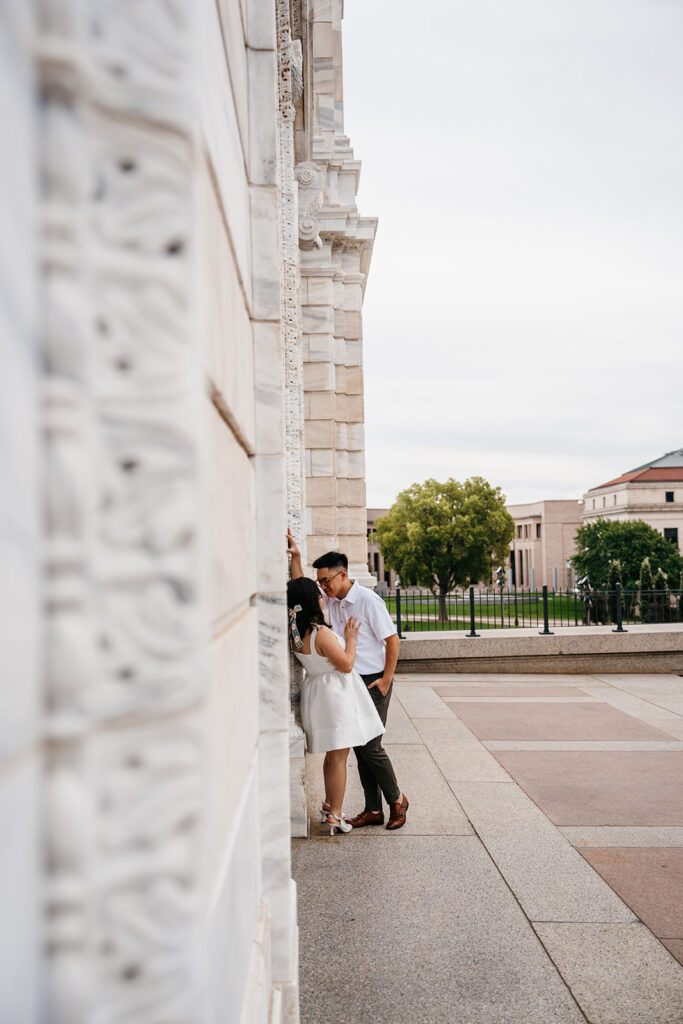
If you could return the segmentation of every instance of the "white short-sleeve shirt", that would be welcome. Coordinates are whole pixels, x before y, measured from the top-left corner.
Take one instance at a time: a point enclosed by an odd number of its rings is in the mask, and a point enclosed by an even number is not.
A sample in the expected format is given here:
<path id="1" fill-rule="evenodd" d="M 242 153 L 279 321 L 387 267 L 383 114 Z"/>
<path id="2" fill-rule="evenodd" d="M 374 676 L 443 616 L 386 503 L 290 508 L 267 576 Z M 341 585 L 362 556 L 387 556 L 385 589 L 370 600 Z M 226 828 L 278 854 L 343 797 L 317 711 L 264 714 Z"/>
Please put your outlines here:
<path id="1" fill-rule="evenodd" d="M 354 617 L 360 621 L 361 627 L 357 636 L 355 669 L 362 675 L 372 674 L 385 671 L 385 640 L 398 632 L 382 598 L 371 589 L 360 586 L 358 582 L 354 581 L 346 597 L 342 599 L 328 597 L 323 593 L 323 606 L 328 612 L 332 630 L 343 636 L 345 626 L 349 618 Z"/>

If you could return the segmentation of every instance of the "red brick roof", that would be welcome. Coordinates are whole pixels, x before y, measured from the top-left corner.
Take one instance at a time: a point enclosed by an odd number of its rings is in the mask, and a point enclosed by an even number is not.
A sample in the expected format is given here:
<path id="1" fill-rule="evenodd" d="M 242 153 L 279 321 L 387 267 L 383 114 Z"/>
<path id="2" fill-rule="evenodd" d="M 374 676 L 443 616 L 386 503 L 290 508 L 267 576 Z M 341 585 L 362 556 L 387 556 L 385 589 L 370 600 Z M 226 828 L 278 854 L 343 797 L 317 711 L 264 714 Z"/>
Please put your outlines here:
<path id="1" fill-rule="evenodd" d="M 590 491 L 595 491 L 623 483 L 630 482 L 668 482 L 683 481 L 683 467 L 661 467 L 657 468 L 649 468 L 624 474 L 607 482 L 590 489 Z"/>

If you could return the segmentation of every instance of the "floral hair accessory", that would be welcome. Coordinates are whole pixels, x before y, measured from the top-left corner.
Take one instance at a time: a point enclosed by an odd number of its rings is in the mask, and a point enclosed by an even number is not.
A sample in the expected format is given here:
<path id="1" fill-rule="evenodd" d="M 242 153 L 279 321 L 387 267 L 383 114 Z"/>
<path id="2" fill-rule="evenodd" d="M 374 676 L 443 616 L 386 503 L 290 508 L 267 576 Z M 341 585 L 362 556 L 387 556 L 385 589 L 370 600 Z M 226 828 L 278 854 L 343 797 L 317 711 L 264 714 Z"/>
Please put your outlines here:
<path id="1" fill-rule="evenodd" d="M 290 632 L 294 646 L 299 650 L 303 649 L 303 644 L 298 629 L 296 621 L 296 613 L 302 611 L 302 606 L 298 604 L 289 609 L 289 616 Z"/>

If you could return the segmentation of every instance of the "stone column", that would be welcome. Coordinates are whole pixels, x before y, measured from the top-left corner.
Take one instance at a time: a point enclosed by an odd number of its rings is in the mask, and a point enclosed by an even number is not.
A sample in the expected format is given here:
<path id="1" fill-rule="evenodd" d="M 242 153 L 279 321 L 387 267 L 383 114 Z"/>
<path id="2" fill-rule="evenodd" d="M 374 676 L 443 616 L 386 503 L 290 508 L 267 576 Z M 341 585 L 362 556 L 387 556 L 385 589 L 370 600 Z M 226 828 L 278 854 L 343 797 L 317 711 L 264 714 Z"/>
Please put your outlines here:
<path id="1" fill-rule="evenodd" d="M 367 565 L 362 358 L 362 303 L 377 222 L 359 215 L 356 203 L 360 166 L 343 131 L 341 22 L 343 8 L 341 0 L 309 0 L 304 38 L 304 73 L 308 81 L 307 104 L 297 120 L 297 177 L 299 185 L 299 241 L 301 252 L 307 499 L 308 558 L 310 562 L 329 549 L 343 550 L 349 557 L 351 575 L 365 585 L 375 586 Z"/>

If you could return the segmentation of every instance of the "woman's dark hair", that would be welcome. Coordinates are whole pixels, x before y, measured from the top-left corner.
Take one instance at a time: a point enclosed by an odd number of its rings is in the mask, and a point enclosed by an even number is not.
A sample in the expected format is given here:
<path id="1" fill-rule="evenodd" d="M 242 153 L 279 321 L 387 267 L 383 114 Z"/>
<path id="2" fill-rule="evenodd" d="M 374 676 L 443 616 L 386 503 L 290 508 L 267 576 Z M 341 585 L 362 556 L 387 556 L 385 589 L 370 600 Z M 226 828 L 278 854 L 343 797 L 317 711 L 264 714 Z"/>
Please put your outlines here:
<path id="1" fill-rule="evenodd" d="M 320 603 L 321 594 L 316 582 L 306 577 L 301 577 L 288 581 L 287 587 L 287 598 L 288 610 L 298 605 L 301 610 L 296 612 L 296 626 L 301 639 L 310 631 L 313 625 L 326 625 Z"/>

